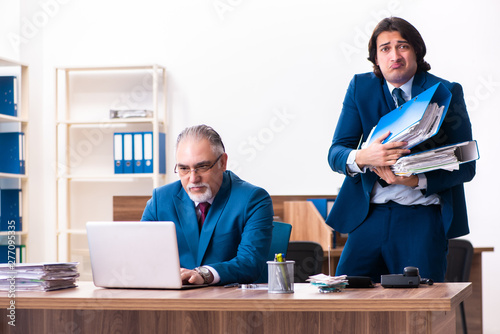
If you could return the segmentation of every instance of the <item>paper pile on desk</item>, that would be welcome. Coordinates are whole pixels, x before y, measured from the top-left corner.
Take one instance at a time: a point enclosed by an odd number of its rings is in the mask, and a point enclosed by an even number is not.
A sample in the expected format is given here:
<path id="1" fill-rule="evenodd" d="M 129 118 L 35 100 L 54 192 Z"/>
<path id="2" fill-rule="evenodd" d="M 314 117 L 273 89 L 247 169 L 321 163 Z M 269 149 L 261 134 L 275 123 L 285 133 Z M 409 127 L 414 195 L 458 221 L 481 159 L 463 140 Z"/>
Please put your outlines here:
<path id="1" fill-rule="evenodd" d="M 348 282 L 346 275 L 336 276 L 330 276 L 323 274 L 318 274 L 309 277 L 308 281 L 313 285 L 318 287 L 320 292 L 330 292 L 341 291 L 347 286 Z"/>
<path id="2" fill-rule="evenodd" d="M 68 262 L 64 263 L 29 263 L 7 264 L 0 264 L 0 291 L 47 291 L 68 288 L 76 287 L 76 281 L 79 276 L 77 269 L 78 262 Z"/>

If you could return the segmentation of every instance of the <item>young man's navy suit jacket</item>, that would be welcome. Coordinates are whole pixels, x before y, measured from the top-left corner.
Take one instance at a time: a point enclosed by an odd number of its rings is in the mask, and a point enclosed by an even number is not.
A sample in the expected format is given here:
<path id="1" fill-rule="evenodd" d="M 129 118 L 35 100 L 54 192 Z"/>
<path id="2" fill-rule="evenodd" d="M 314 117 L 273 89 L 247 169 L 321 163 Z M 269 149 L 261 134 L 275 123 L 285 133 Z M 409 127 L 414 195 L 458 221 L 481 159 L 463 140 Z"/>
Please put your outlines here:
<path id="1" fill-rule="evenodd" d="M 349 86 L 344 100 L 343 107 L 328 155 L 329 164 L 334 171 L 347 175 L 346 168 L 346 162 L 349 154 L 352 150 L 357 148 L 361 137 L 364 142 L 373 127 L 377 124 L 380 118 L 396 107 L 385 80 L 378 78 L 371 72 L 354 76 Z M 472 180 L 475 174 L 475 162 L 461 164 L 459 170 L 453 171 L 438 170 L 425 173 L 427 180 L 427 188 L 424 195 L 438 194 L 441 198 L 441 209 L 445 233 L 449 239 L 464 235 L 469 232 L 463 183 Z M 445 85 L 453 94 L 448 111 L 440 129 L 436 135 L 412 149 L 412 153 L 426 150 L 446 145 L 472 140 L 472 133 L 470 121 L 467 113 L 461 85 L 457 83 L 452 83 L 425 72 L 417 72 L 414 78 L 412 89 L 412 98 L 418 95 L 439 82 Z M 327 223 L 339 232 L 348 233 L 352 231 L 362 223 L 368 214 L 371 191 L 378 177 L 375 173 L 368 171 L 351 177 L 346 177 L 332 209 L 327 219 Z"/>
<path id="2" fill-rule="evenodd" d="M 158 188 L 153 191 L 152 198 L 148 201 L 142 217 L 143 221 L 171 221 L 175 222 L 181 267 L 191 269 L 203 265 L 208 265 L 212 267 L 219 273 L 221 280 L 218 284 L 235 283 L 251 283 L 258 279 L 266 263 L 272 235 L 273 208 L 271 198 L 265 190 L 242 180 L 232 172 L 226 171 L 223 175 L 223 182 L 210 208 L 200 234 L 194 204 L 185 191 L 179 181 Z"/>

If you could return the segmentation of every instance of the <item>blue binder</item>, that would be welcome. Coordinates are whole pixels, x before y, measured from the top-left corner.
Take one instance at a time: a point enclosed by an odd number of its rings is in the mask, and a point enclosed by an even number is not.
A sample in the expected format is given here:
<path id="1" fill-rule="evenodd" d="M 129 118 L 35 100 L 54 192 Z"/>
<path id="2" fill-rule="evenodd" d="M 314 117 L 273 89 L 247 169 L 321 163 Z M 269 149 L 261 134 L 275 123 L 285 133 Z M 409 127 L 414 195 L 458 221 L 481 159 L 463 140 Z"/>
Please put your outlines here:
<path id="1" fill-rule="evenodd" d="M 153 173 L 153 133 L 151 132 L 143 132 L 143 148 L 144 170 L 143 168 L 144 173 Z"/>
<path id="2" fill-rule="evenodd" d="M 144 173 L 153 173 L 153 166 L 154 162 L 153 158 L 153 154 L 155 147 L 153 140 L 153 132 L 143 132 L 143 147 L 144 169 Z M 159 153 L 159 174 L 166 174 L 166 162 L 165 139 L 165 133 L 159 132 L 159 141 L 158 145 Z"/>
<path id="3" fill-rule="evenodd" d="M 11 116 L 17 117 L 17 107 L 18 103 L 17 88 L 17 77 L 13 76 L 0 76 L 0 113 Z"/>
<path id="4" fill-rule="evenodd" d="M 0 189 L 0 231 L 22 231 L 22 227 L 21 200 L 21 189 Z"/>
<path id="5" fill-rule="evenodd" d="M 134 147 L 134 151 L 133 156 L 134 154 L 133 171 L 135 173 L 144 173 L 144 159 L 143 150 L 144 152 L 143 138 L 144 134 L 142 132 L 138 132 L 133 134 L 134 138 L 133 141 Z"/>
<path id="6" fill-rule="evenodd" d="M 25 258 L 26 258 L 25 251 L 25 245 L 15 245 L 14 247 L 7 245 L 0 245 L 0 263 L 23 263 Z"/>
<path id="7" fill-rule="evenodd" d="M 114 159 L 114 172 L 115 174 L 119 174 L 123 173 L 123 162 L 124 164 L 123 157 L 123 133 L 114 133 L 113 153 Z"/>
<path id="8" fill-rule="evenodd" d="M 134 149 L 133 142 L 133 133 L 124 133 L 123 136 L 123 161 L 124 159 L 123 168 L 123 173 L 133 173 L 133 152 L 134 154 L 133 147 Z"/>
<path id="9" fill-rule="evenodd" d="M 0 134 L 0 145 L 1 149 L 0 154 L 0 172 L 4 173 L 21 174 L 25 174 L 24 141 L 24 133 L 20 132 L 4 132 Z"/>
<path id="10" fill-rule="evenodd" d="M 380 118 L 378 123 L 364 145 L 368 145 L 388 131 L 392 132 L 384 141 L 383 143 L 389 142 L 392 139 L 407 130 L 421 120 L 429 104 L 436 103 L 440 106 L 444 106 L 444 110 L 439 121 L 437 129 L 431 136 L 435 135 L 439 129 L 445 117 L 452 97 L 451 93 L 442 83 L 438 83 L 420 94 L 409 101 Z M 409 148 L 414 147 L 422 141 L 416 143 Z"/>
<path id="11" fill-rule="evenodd" d="M 165 174 L 166 172 L 166 159 L 165 140 L 165 133 L 160 132 L 159 135 L 159 173 L 161 174 Z"/>

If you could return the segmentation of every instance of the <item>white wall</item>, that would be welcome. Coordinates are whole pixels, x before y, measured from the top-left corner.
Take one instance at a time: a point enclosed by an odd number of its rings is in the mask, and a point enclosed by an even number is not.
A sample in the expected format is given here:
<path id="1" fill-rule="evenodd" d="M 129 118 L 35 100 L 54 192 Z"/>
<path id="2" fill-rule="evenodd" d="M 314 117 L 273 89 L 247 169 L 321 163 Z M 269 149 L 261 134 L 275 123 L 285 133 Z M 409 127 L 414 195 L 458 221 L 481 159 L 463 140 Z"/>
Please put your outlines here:
<path id="1" fill-rule="evenodd" d="M 40 191 L 32 196 L 32 231 L 44 237 L 33 243 L 37 250 L 32 260 L 50 259 L 55 256 L 54 219 L 54 172 L 50 162 L 54 158 L 53 103 L 54 86 L 53 69 L 57 66 L 128 65 L 158 63 L 167 67 L 169 76 L 170 144 L 185 126 L 202 123 L 210 124 L 221 133 L 230 157 L 230 167 L 245 179 L 264 187 L 272 194 L 336 194 L 343 179 L 329 170 L 326 156 L 348 83 L 353 74 L 372 70 L 367 58 L 367 40 L 376 22 L 388 15 L 404 17 L 418 28 L 427 44 L 432 73 L 463 84 L 475 137 L 479 143 L 481 158 L 477 164 L 477 177 L 466 186 L 471 232 L 467 237 L 476 246 L 494 246 L 498 252 L 483 254 L 484 333 L 500 333 L 500 320 L 495 316 L 500 304 L 500 289 L 496 283 L 500 273 L 500 241 L 495 208 L 500 180 L 490 174 L 500 160 L 494 149 L 499 114 L 494 105 L 500 95 L 500 69 L 497 65 L 500 48 L 498 15 L 500 4 L 495 0 L 468 2 L 422 0 L 409 2 L 398 0 L 331 1 L 325 0 L 261 0 L 123 1 L 25 0 L 22 5 L 20 34 L 23 38 L 20 46 L 21 60 L 31 64 L 32 147 L 30 172 L 31 188 Z M 0 39 L 0 56 L 13 57 L 20 51 Z M 1 29 L 10 31 L 10 25 L 2 22 Z M 168 170 L 173 166 L 173 160 L 170 154 Z"/>

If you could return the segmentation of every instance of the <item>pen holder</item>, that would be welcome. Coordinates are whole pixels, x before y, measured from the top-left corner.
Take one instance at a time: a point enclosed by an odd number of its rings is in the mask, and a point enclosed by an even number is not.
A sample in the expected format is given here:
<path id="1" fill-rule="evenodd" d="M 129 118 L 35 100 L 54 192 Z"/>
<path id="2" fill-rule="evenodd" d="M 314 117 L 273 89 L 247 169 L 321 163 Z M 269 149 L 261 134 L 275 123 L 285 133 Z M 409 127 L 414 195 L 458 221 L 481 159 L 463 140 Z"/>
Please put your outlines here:
<path id="1" fill-rule="evenodd" d="M 286 261 L 282 262 L 272 261 L 267 261 L 268 267 L 268 293 L 294 293 L 294 265 L 295 261 Z"/>

